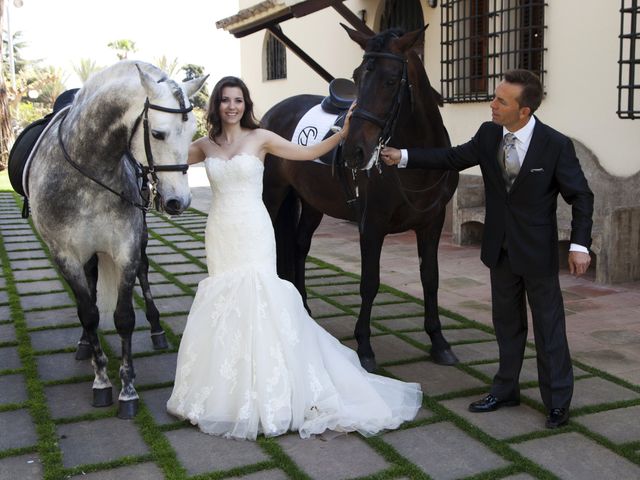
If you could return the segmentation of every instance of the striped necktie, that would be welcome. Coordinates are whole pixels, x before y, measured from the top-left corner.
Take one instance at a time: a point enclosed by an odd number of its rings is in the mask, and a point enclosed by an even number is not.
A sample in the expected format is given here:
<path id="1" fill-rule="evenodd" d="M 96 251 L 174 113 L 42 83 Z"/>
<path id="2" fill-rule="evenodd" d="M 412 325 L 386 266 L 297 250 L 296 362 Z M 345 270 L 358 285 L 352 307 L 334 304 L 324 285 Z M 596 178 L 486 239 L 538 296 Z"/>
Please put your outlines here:
<path id="1" fill-rule="evenodd" d="M 503 143 L 503 155 L 504 167 L 509 188 L 511 187 L 521 167 L 518 153 L 515 144 L 516 138 L 512 133 L 508 133 L 504 136 Z"/>

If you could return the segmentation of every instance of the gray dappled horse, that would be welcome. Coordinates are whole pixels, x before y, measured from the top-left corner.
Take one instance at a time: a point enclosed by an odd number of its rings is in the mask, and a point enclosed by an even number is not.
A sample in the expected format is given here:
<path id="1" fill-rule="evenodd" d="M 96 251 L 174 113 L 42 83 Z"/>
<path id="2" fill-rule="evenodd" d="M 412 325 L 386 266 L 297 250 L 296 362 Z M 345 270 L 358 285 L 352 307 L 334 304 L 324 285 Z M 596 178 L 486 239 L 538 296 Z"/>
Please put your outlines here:
<path id="1" fill-rule="evenodd" d="M 136 276 L 141 273 L 141 285 L 149 308 L 151 299 L 146 278 L 147 260 L 144 251 L 147 239 L 145 214 L 152 204 L 172 215 L 181 213 L 189 206 L 191 198 L 186 172 L 188 147 L 195 131 L 195 121 L 189 99 L 204 83 L 205 77 L 194 79 L 179 85 L 155 66 L 140 62 L 122 61 L 92 76 L 77 93 L 73 103 L 58 114 L 44 133 L 30 163 L 27 187 L 34 225 L 48 247 L 60 271 L 75 295 L 78 315 L 83 328 L 83 338 L 90 345 L 95 376 L 93 387 L 93 406 L 106 406 L 112 404 L 112 387 L 107 374 L 107 359 L 101 347 L 97 333 L 100 312 L 113 312 L 114 323 L 122 344 L 120 375 L 122 387 L 119 397 L 119 417 L 130 418 L 136 414 L 138 397 L 134 384 L 135 373 L 132 362 L 131 339 L 135 321 L 132 297 Z M 157 319 L 151 331 L 161 328 Z"/>

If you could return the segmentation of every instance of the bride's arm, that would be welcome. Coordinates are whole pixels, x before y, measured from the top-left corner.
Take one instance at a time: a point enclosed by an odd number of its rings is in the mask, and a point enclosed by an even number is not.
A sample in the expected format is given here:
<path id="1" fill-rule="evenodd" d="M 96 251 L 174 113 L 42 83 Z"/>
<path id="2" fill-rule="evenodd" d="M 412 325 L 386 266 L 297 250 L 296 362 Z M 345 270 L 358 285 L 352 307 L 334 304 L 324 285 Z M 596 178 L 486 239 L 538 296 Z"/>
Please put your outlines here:
<path id="1" fill-rule="evenodd" d="M 187 163 L 190 165 L 198 163 L 204 161 L 205 157 L 205 153 L 204 152 L 199 144 L 201 139 L 198 139 L 190 144 L 188 151 L 188 159 Z"/>
<path id="2" fill-rule="evenodd" d="M 345 138 L 348 132 L 351 114 L 352 106 L 347 114 L 343 128 L 337 133 L 316 144 L 308 146 L 299 145 L 291 142 L 271 131 L 265 130 L 260 131 L 263 142 L 263 149 L 265 153 L 269 153 L 290 160 L 313 160 L 321 156 L 335 148 Z"/>

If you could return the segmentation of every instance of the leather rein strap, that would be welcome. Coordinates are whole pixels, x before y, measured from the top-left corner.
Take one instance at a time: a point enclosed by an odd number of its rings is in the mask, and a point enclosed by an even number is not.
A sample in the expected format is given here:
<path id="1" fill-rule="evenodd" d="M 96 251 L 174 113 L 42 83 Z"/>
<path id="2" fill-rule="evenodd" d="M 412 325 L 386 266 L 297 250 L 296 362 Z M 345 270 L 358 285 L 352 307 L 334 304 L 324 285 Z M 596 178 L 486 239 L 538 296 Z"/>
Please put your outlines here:
<path id="1" fill-rule="evenodd" d="M 58 141 L 66 161 L 84 176 L 120 198 L 127 203 L 141 210 L 146 213 L 150 210 L 156 198 L 158 178 L 155 172 L 181 172 L 186 175 L 188 164 L 165 165 L 155 166 L 150 141 L 150 130 L 148 122 L 148 110 L 152 109 L 169 113 L 182 114 L 183 121 L 189 120 L 187 115 L 193 108 L 193 104 L 187 107 L 175 109 L 151 104 L 147 96 L 143 110 L 136 120 L 129 139 L 127 148 L 124 153 L 125 157 L 130 161 L 136 173 L 136 177 L 141 179 L 140 196 L 146 203 L 140 203 L 127 197 L 123 192 L 119 192 L 92 176 L 77 163 L 72 160 L 64 144 L 62 136 L 62 127 L 68 111 L 61 117 L 58 133 Z M 143 126 L 145 153 L 147 160 L 147 167 L 136 159 L 131 151 L 131 142 L 141 121 Z M 148 178 L 150 174 L 152 178 L 150 182 Z"/>

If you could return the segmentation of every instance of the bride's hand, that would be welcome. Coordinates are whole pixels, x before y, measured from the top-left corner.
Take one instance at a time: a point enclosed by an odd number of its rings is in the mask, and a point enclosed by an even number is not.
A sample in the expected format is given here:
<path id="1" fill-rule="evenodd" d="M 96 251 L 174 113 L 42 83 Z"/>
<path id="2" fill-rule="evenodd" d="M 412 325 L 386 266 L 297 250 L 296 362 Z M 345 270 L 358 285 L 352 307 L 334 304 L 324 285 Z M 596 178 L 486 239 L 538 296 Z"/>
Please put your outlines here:
<path id="1" fill-rule="evenodd" d="M 345 119 L 344 124 L 340 132 L 341 136 L 341 140 L 347 137 L 349 130 L 351 117 L 354 109 L 356 105 L 357 105 L 355 101 L 354 101 L 350 107 L 346 115 Z"/>

